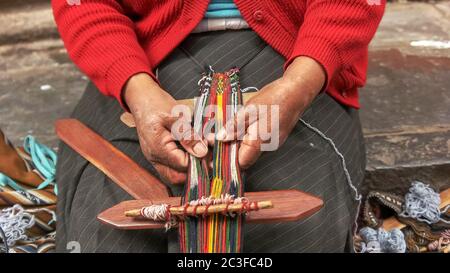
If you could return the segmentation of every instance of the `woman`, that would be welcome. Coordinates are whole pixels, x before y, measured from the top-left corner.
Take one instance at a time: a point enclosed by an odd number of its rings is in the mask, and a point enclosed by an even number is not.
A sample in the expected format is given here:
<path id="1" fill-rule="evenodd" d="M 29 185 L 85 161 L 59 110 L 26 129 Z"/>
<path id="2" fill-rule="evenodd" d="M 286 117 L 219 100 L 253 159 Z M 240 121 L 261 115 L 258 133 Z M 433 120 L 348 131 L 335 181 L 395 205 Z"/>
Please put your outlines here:
<path id="1" fill-rule="evenodd" d="M 179 194 L 180 188 L 172 185 L 186 179 L 188 153 L 200 157 L 207 155 L 208 147 L 204 140 L 180 141 L 181 147 L 177 145 L 169 130 L 174 121 L 169 115 L 177 100 L 197 96 L 199 75 L 210 65 L 218 72 L 237 66 L 241 71 L 241 87 L 259 87 L 259 92 L 246 105 L 279 105 L 279 148 L 274 152 L 261 152 L 261 140 L 243 140 L 239 152 L 239 164 L 246 172 L 246 191 L 295 188 L 320 196 L 326 203 L 321 211 L 303 221 L 292 223 L 246 226 L 244 233 L 244 252 L 340 252 L 348 250 L 356 204 L 339 157 L 330 143 L 299 120 L 303 120 L 326 134 L 345 158 L 353 184 L 357 186 L 362 182 L 365 166 L 365 153 L 358 113 L 358 88 L 364 84 L 366 76 L 368 45 L 374 34 L 384 11 L 385 1 L 343 0 L 288 0 L 284 1 L 220 0 L 159 0 L 87 0 L 73 6 L 65 0 L 52 0 L 54 16 L 63 40 L 71 58 L 92 81 L 72 115 L 102 135 L 148 170 L 159 176 L 171 189 L 173 194 Z M 118 231 L 101 225 L 95 218 L 99 212 L 121 201 L 132 198 L 69 148 L 62 143 L 59 152 L 58 175 L 59 201 L 58 206 L 57 251 L 65 251 L 70 241 L 78 241 L 82 252 L 164 252 L 176 250 L 176 237 L 160 231 Z M 137 132 L 118 121 L 123 111 L 130 111 L 136 120 Z"/>

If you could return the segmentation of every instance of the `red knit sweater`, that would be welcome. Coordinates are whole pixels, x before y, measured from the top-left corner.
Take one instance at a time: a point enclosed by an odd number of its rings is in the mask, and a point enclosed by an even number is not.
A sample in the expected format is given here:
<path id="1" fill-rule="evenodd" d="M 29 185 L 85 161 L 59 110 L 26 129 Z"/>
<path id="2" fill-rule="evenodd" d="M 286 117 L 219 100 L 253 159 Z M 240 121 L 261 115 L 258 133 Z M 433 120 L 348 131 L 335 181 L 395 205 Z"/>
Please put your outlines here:
<path id="1" fill-rule="evenodd" d="M 78 6 L 75 1 L 61 0 L 52 0 L 54 15 L 59 31 L 71 58 L 75 63 L 96 85 L 103 94 L 115 97 L 121 102 L 121 90 L 128 79 L 136 73 L 145 72 L 153 76 L 152 70 L 175 48 L 183 41 L 202 19 L 207 8 L 209 0 L 81 0 Z M 357 89 L 365 84 L 368 59 L 368 45 L 374 34 L 384 11 L 386 0 L 234 0 L 244 18 L 255 32 L 270 45 L 287 59 L 286 66 L 294 58 L 300 56 L 308 56 L 316 60 L 325 68 L 327 75 L 326 91 L 339 101 L 353 107 L 359 107 Z"/>

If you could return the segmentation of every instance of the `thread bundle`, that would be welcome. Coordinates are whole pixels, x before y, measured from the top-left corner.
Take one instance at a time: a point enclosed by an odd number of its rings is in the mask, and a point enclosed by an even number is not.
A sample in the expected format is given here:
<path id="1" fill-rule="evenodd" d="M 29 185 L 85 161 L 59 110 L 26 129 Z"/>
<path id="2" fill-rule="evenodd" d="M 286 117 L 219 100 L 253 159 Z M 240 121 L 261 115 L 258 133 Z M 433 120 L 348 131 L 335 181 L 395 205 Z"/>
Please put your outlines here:
<path id="1" fill-rule="evenodd" d="M 441 221 L 447 224 L 450 224 L 450 222 L 442 218 L 441 215 L 445 213 L 450 209 L 450 205 L 445 207 L 441 212 L 440 207 L 441 201 L 439 193 L 435 192 L 430 186 L 419 181 L 414 181 L 411 186 L 408 193 L 405 196 L 405 202 L 404 209 L 399 215 L 403 217 L 412 218 L 417 220 L 431 225 Z"/>
<path id="2" fill-rule="evenodd" d="M 359 233 L 363 241 L 362 246 L 361 253 L 405 253 L 406 249 L 406 244 L 404 236 L 402 232 L 398 229 L 394 229 L 391 231 L 386 231 L 381 228 L 377 230 L 373 229 L 369 227 L 366 227 L 361 229 Z"/>
<path id="3" fill-rule="evenodd" d="M 213 166 L 210 176 L 206 159 L 200 159 L 190 156 L 190 164 L 188 172 L 188 178 L 182 200 L 183 204 L 206 197 L 219 198 L 227 193 L 239 199 L 243 194 L 243 182 L 239 171 L 237 154 L 238 146 L 237 142 L 223 142 L 215 140 L 212 156 Z M 228 121 L 233 119 L 238 110 L 238 106 L 242 104 L 241 92 L 239 82 L 239 69 L 233 69 L 225 73 L 214 73 L 211 68 L 199 82 L 201 94 L 196 103 L 194 115 L 194 129 L 198 135 L 203 135 L 211 129 L 217 133 Z M 241 233 L 242 215 L 230 215 L 214 214 L 206 217 L 190 217 L 180 222 L 179 227 L 180 251 L 186 253 L 233 253 L 240 252 L 242 239 Z"/>

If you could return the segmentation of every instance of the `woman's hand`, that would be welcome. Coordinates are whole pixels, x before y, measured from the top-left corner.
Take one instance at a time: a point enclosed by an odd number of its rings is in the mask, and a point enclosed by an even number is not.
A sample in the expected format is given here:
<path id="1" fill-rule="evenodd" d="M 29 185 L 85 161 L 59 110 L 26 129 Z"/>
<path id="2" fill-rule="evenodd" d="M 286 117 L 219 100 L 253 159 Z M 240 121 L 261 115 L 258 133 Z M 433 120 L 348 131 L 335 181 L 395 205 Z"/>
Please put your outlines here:
<path id="1" fill-rule="evenodd" d="M 303 113 L 323 87 L 326 77 L 323 68 L 314 60 L 308 57 L 297 57 L 290 65 L 284 74 L 282 78 L 278 79 L 262 88 L 257 94 L 249 100 L 246 104 L 238 113 L 232 124 L 227 124 L 226 129 L 218 132 L 217 137 L 220 140 L 229 141 L 237 139 L 242 140 L 239 150 L 239 164 L 242 169 L 248 168 L 255 163 L 258 158 L 263 151 L 274 150 L 283 144 Z M 277 109 L 273 106 L 278 107 L 279 111 L 272 112 Z M 268 111 L 260 111 L 265 109 Z"/>
<path id="2" fill-rule="evenodd" d="M 179 142 L 185 150 L 179 148 L 175 141 L 175 137 L 171 134 L 172 126 L 179 118 L 171 115 L 173 109 L 178 103 L 154 81 L 148 74 L 141 73 L 131 77 L 124 89 L 124 98 L 134 118 L 139 138 L 141 148 L 145 156 L 153 165 L 163 179 L 170 183 L 183 183 L 186 179 L 186 175 L 189 159 L 189 153 L 197 157 L 204 157 L 208 151 L 207 145 L 198 137 L 195 137 L 192 129 L 190 125 L 190 117 L 182 117 L 186 120 L 181 128 L 185 131 L 179 132 L 183 137 Z"/>

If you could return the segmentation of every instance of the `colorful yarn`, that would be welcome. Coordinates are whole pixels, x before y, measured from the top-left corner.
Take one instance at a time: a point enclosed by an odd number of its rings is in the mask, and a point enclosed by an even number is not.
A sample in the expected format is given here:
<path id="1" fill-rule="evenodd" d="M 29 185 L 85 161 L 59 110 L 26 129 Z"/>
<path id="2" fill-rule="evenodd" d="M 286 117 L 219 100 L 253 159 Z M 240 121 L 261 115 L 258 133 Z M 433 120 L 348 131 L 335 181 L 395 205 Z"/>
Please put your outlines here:
<path id="1" fill-rule="evenodd" d="M 419 181 L 414 181 L 411 186 L 408 193 L 405 196 L 405 202 L 403 210 L 398 216 L 404 217 L 416 219 L 416 220 L 430 224 L 434 224 L 441 221 L 450 225 L 450 221 L 447 221 L 441 218 L 441 214 L 446 212 L 450 208 L 447 206 L 441 213 L 440 206 L 441 200 L 440 195 L 433 190 L 430 186 Z"/>
<path id="2" fill-rule="evenodd" d="M 4 174 L 0 172 L 0 186 L 4 187 L 8 186 L 15 190 L 16 191 L 24 191 L 26 190 L 12 179 Z"/>
<path id="3" fill-rule="evenodd" d="M 237 156 L 238 142 L 223 142 L 215 140 L 213 152 L 213 169 L 210 177 L 206 160 L 190 156 L 190 164 L 188 172 L 188 180 L 185 186 L 185 191 L 181 203 L 184 204 L 207 197 L 218 198 L 226 194 L 238 198 L 243 195 L 243 183 L 239 169 Z M 215 73 L 211 68 L 199 82 L 200 88 L 200 96 L 196 103 L 194 115 L 194 129 L 198 135 L 204 135 L 204 131 L 213 128 L 217 133 L 229 120 L 233 119 L 238 110 L 238 106 L 242 103 L 239 81 L 238 69 L 233 69 L 225 73 Z M 179 224 L 180 251 L 186 253 L 235 253 L 241 251 L 241 234 L 242 218 L 239 214 L 234 217 L 221 214 L 215 214 L 204 217 L 188 217 Z"/>
<path id="4" fill-rule="evenodd" d="M 406 244 L 405 240 L 404 235 L 399 229 L 394 229 L 388 232 L 381 228 L 377 230 L 368 227 L 360 229 L 359 234 L 363 240 L 361 253 L 405 253 L 406 249 Z"/>

